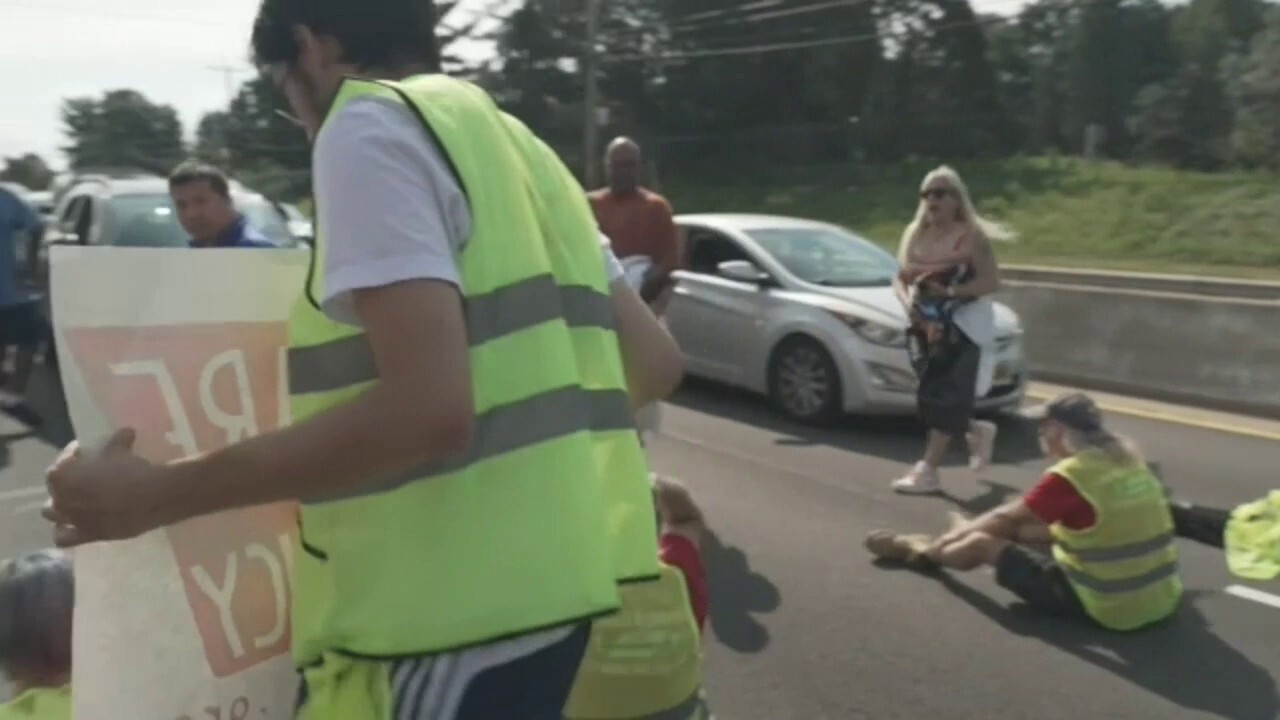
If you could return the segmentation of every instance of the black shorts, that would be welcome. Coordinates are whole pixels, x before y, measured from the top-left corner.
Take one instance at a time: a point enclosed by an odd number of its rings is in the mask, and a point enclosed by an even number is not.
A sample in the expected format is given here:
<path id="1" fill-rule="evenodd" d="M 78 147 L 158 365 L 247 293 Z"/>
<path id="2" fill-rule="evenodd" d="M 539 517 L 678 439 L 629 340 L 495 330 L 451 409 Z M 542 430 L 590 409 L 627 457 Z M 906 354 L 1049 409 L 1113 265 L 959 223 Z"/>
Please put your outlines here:
<path id="1" fill-rule="evenodd" d="M 961 436 L 968 432 L 970 421 L 973 417 L 976 403 L 976 388 L 981 355 L 981 349 L 959 330 L 954 328 L 954 337 L 948 346 L 939 350 L 938 355 L 930 358 L 925 364 L 918 385 L 917 398 L 920 417 L 928 428 L 955 436 Z"/>
<path id="2" fill-rule="evenodd" d="M 17 304 L 0 307 L 0 348 L 14 345 L 26 347 L 35 346 L 49 339 L 50 331 L 48 323 L 40 312 L 39 301 L 31 300 Z"/>
<path id="3" fill-rule="evenodd" d="M 1001 553 L 996 562 L 996 578 L 999 585 L 1012 592 L 1035 609 L 1046 614 L 1084 618 L 1088 617 L 1081 602 L 1062 569 L 1053 558 L 1021 545 L 1010 544 Z"/>

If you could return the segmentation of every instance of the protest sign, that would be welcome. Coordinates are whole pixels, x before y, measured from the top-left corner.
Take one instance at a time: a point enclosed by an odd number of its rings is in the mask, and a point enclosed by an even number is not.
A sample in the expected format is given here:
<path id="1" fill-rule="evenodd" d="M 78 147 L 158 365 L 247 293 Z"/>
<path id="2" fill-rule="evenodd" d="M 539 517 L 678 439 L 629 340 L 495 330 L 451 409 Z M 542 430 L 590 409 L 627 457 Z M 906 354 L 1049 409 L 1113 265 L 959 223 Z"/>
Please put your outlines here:
<path id="1" fill-rule="evenodd" d="M 304 284 L 307 250 L 205 250 L 56 247 L 51 257 L 51 295 L 59 362 L 68 408 L 77 437 L 88 445 L 125 426 L 137 429 L 136 453 L 157 462 L 214 450 L 288 423 L 286 319 Z M 125 542 L 89 545 L 74 551 L 77 592 L 73 654 L 75 718 L 98 720 L 282 720 L 291 717 L 297 682 L 289 654 L 291 587 L 297 506 L 278 504 L 199 518 Z"/>

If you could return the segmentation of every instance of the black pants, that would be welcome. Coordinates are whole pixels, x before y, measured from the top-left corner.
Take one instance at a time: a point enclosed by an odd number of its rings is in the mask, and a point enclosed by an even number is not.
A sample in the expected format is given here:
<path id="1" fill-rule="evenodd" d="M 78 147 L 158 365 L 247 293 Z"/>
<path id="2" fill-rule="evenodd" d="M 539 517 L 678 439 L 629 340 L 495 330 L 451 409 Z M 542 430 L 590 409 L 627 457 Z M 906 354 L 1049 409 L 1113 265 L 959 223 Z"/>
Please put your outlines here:
<path id="1" fill-rule="evenodd" d="M 1225 529 L 1231 515 L 1230 511 L 1174 501 L 1169 504 L 1177 536 L 1217 548 L 1223 548 L 1225 544 Z"/>
<path id="2" fill-rule="evenodd" d="M 957 328 L 951 328 L 946 346 L 925 361 L 921 373 L 917 396 L 920 417 L 927 427 L 954 436 L 962 436 L 969 431 L 969 424 L 973 417 L 976 403 L 976 387 L 981 354 L 981 349 Z"/>
<path id="3" fill-rule="evenodd" d="M 998 584 L 1016 595 L 1034 609 L 1047 615 L 1084 618 L 1089 617 L 1063 570 L 1053 558 L 1021 545 L 1011 543 L 1001 553 L 996 562 L 996 578 Z"/>

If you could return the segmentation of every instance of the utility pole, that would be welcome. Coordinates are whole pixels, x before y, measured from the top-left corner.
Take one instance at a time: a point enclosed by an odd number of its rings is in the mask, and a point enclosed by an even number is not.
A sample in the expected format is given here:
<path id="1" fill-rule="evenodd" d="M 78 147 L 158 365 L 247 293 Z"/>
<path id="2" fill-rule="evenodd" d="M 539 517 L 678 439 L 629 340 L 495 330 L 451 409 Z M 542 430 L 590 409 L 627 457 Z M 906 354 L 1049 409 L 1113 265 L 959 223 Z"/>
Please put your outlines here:
<path id="1" fill-rule="evenodd" d="M 211 65 L 206 68 L 223 75 L 225 89 L 227 96 L 227 112 L 230 112 L 230 108 L 236 96 L 236 89 L 235 80 L 236 76 L 245 72 L 244 67 L 229 65 Z M 225 126 L 222 130 L 222 156 L 221 160 L 224 171 L 230 174 L 234 173 L 228 139 Z"/>
<path id="2" fill-rule="evenodd" d="M 586 0 L 586 39 L 583 64 L 585 86 L 584 101 L 584 121 L 583 144 L 584 178 L 588 190 L 594 189 L 598 183 L 600 160 L 598 156 L 599 134 L 597 107 L 599 103 L 598 73 L 599 61 L 597 41 L 599 32 L 600 16 L 600 0 Z"/>

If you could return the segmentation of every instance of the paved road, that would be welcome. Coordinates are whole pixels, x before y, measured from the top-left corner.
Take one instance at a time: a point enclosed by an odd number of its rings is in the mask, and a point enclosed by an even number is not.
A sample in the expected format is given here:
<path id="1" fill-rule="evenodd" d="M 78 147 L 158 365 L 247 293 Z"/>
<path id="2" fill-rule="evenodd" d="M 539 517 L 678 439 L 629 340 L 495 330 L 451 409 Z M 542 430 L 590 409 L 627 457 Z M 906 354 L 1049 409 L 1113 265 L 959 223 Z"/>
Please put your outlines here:
<path id="1" fill-rule="evenodd" d="M 1280 674 L 1280 609 L 1223 593 L 1232 584 L 1219 553 L 1187 544 L 1181 547 L 1190 602 L 1172 625 L 1134 636 L 1113 636 L 1079 624 L 1039 619 L 1024 612 L 982 572 L 948 583 L 870 565 L 859 544 L 864 533 L 877 527 L 935 530 L 947 509 L 982 510 L 1028 486 L 1040 468 L 1033 431 L 1012 421 L 1003 422 L 996 466 L 982 483 L 960 467 L 945 475 L 952 495 L 945 499 L 899 499 L 886 489 L 887 482 L 917 455 L 921 433 L 908 421 L 860 421 L 817 432 L 777 420 L 757 400 L 729 391 L 695 385 L 681 393 L 665 411 L 664 434 L 652 444 L 657 469 L 684 478 L 704 506 L 716 534 L 707 550 L 714 596 L 707 646 L 709 687 L 720 716 L 726 720 L 893 720 L 1023 718 L 1078 720 L 1082 715 L 1111 720 L 1193 719 L 1274 720 L 1280 716 L 1275 678 Z M 1115 417 L 1116 427 L 1142 441 L 1180 495 L 1224 506 L 1255 498 L 1274 486 L 1280 443 L 1160 422 Z M 53 446 L 0 419 L 0 555 L 38 546 L 46 538 L 34 508 L 37 497 L 22 493 L 52 456 Z"/>

